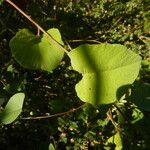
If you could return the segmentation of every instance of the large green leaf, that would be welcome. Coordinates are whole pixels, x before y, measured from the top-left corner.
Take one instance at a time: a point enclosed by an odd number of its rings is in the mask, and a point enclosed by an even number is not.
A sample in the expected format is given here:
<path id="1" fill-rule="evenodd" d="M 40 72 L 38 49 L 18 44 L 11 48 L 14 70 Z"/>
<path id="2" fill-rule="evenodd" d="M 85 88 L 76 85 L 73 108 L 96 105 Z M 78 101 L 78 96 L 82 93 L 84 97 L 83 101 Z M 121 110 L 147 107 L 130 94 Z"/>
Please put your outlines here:
<path id="1" fill-rule="evenodd" d="M 139 72 L 140 65 L 141 59 L 138 55 L 133 52 L 129 50 L 125 47 L 121 45 L 117 44 L 98 44 L 90 45 L 87 44 L 79 46 L 70 52 L 69 53 L 71 60 L 72 67 L 77 71 L 83 75 L 83 77 L 81 81 L 76 85 L 76 91 L 78 96 L 82 101 L 97 105 L 98 104 L 106 104 L 111 103 L 118 99 L 118 92 L 121 91 L 122 93 L 125 92 L 125 88 L 121 88 L 123 87 L 132 83 L 133 83 L 137 76 Z"/>
<path id="2" fill-rule="evenodd" d="M 24 102 L 25 94 L 23 93 L 18 93 L 14 95 L 13 95 L 9 100 L 3 112 L 1 113 L 0 114 L 0 121 L 4 124 L 8 124 L 12 122 L 18 117 L 22 110 L 23 102 Z"/>
<path id="3" fill-rule="evenodd" d="M 10 42 L 10 46 L 12 53 L 12 54 L 18 63 L 23 66 L 27 68 L 34 69 L 40 69 L 48 71 L 51 71 L 57 67 L 62 59 L 63 58 L 64 52 L 56 47 L 53 43 L 50 43 L 45 35 L 41 36 L 36 36 L 33 34 L 27 29 L 22 29 L 12 38 Z M 55 40 L 61 44 L 63 44 L 60 33 L 58 29 L 53 28 L 53 29 L 48 30 L 48 32 Z"/>

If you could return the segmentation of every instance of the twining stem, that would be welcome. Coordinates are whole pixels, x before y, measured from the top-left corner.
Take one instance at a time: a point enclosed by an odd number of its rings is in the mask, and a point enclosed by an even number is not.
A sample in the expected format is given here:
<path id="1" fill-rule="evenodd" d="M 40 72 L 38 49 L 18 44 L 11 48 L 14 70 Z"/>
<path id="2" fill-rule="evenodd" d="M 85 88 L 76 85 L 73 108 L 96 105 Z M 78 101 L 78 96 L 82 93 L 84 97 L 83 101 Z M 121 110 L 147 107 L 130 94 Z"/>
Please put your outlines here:
<path id="1" fill-rule="evenodd" d="M 67 114 L 72 113 L 82 108 L 85 104 L 82 105 L 76 108 L 71 109 L 68 111 L 55 114 L 51 115 L 44 116 L 30 117 L 22 118 L 20 119 L 27 120 L 31 120 L 44 119 L 48 118 L 57 117 L 65 115 L 69 115 Z"/>
<path id="2" fill-rule="evenodd" d="M 28 15 L 23 11 L 15 4 L 10 0 L 5 0 L 5 1 L 15 8 L 19 13 L 20 13 L 26 18 L 33 24 L 42 32 L 44 33 L 50 42 L 51 43 L 52 43 L 56 46 L 58 46 L 56 47 L 62 50 L 66 53 L 68 53 L 68 51 L 59 43 L 48 33 L 37 23 Z"/>

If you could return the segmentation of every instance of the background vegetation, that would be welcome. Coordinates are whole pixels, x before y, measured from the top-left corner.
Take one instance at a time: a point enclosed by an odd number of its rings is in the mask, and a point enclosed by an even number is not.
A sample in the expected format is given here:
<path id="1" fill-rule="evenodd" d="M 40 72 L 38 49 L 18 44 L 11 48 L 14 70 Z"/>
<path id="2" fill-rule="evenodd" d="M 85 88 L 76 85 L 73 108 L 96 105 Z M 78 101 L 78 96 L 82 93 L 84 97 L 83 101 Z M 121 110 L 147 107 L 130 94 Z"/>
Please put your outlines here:
<path id="1" fill-rule="evenodd" d="M 70 61 L 66 56 L 60 66 L 51 73 L 40 71 L 34 71 L 22 68 L 14 59 L 11 54 L 9 46 L 9 41 L 19 29 L 28 28 L 35 33 L 37 32 L 35 27 L 5 2 L 0 7 L 0 95 L 1 110 L 5 105 L 9 97 L 20 91 L 26 92 L 26 97 L 21 117 L 11 124 L 0 126 L 0 149 L 5 150 L 9 149 L 16 150 L 47 150 L 50 143 L 57 149 L 79 149 L 83 150 L 90 149 L 115 149 L 115 147 L 122 149 L 134 150 L 141 149 L 149 149 L 150 132 L 149 128 L 150 124 L 150 104 L 149 100 L 150 94 L 150 43 L 150 0 L 59 0 L 15 0 L 16 4 L 35 19 L 45 30 L 54 27 L 59 29 L 66 44 L 75 47 L 83 43 L 107 42 L 108 43 L 121 43 L 142 56 L 142 67 L 138 79 L 133 85 L 133 90 L 136 94 L 120 103 L 119 111 L 114 105 L 94 107 L 89 104 L 83 104 L 76 95 L 74 89 L 74 85 L 81 79 L 81 75 L 70 69 Z M 58 117 L 54 117 L 46 119 L 30 120 L 26 120 L 22 118 L 34 116 L 45 116 L 50 114 L 54 114 L 71 110 L 83 106 L 72 113 L 66 113 Z M 117 137 L 116 130 L 121 130 L 122 141 L 118 143 L 119 139 L 113 141 L 112 136 Z M 112 120 L 105 114 L 111 111 Z M 123 117 L 119 118 L 117 113 L 123 113 Z M 117 127 L 113 124 L 120 123 Z M 141 101 L 142 105 L 138 103 Z"/>

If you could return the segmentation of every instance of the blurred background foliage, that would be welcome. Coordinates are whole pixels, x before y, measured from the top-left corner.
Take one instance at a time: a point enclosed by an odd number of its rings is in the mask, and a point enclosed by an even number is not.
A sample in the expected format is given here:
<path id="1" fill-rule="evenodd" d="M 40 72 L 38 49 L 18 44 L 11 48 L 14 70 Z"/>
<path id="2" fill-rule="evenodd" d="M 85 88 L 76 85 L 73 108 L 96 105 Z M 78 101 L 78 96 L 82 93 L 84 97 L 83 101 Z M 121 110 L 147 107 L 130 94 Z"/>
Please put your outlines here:
<path id="1" fill-rule="evenodd" d="M 88 149 L 115 149 L 117 142 L 110 142 L 110 138 L 116 133 L 116 129 L 112 122 L 107 117 L 106 112 L 111 109 L 114 121 L 121 124 L 119 128 L 122 130 L 122 141 L 123 149 L 148 149 L 150 145 L 149 141 L 150 137 L 149 127 L 150 123 L 150 116 L 149 111 L 142 110 L 129 101 L 124 101 L 120 107 L 125 114 L 122 123 L 117 115 L 118 111 L 115 106 L 106 106 L 94 107 L 88 104 L 83 104 L 79 99 L 76 95 L 74 88 L 75 84 L 81 79 L 81 75 L 70 69 L 70 60 L 65 56 L 60 66 L 51 73 L 39 71 L 34 71 L 25 69 L 18 65 L 12 57 L 9 47 L 9 41 L 19 29 L 28 28 L 36 34 L 37 30 L 32 24 L 12 8 L 5 1 L 0 6 L 0 66 L 1 70 L 0 77 L 0 99 L 1 111 L 6 103 L 9 97 L 18 92 L 23 90 L 26 94 L 26 99 L 24 105 L 23 112 L 19 119 L 9 125 L 0 125 L 0 149 L 3 150 L 47 150 L 50 143 L 57 149 L 68 149 L 66 150 L 77 149 L 85 150 Z M 118 43 L 125 45 L 129 48 L 142 56 L 142 67 L 137 81 L 150 87 L 150 63 L 150 4 L 150 0 L 20 0 L 14 0 L 15 3 L 41 25 L 46 30 L 54 27 L 59 29 L 65 43 L 73 48 L 84 43 L 93 43 L 97 42 Z M 23 120 L 24 117 L 41 116 L 49 115 L 67 111 L 74 108 L 77 108 L 82 105 L 83 107 L 72 113 L 67 113 L 63 116 L 36 120 Z"/>

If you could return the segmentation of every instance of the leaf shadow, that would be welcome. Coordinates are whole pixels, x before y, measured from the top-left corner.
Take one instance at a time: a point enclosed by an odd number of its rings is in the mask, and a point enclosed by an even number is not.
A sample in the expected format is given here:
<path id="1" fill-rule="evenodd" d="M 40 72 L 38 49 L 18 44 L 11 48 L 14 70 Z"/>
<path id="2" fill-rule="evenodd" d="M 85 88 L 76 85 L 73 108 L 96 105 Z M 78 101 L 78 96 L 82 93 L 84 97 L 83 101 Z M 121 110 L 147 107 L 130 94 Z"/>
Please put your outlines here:
<path id="1" fill-rule="evenodd" d="M 128 101 L 129 100 L 141 109 L 146 111 L 150 111 L 150 84 L 146 83 L 139 82 L 135 82 L 132 88 L 132 91 L 131 95 L 128 97 Z"/>
<path id="2" fill-rule="evenodd" d="M 126 84 L 128 85 L 124 85 L 118 88 L 116 94 L 117 100 L 120 100 L 123 96 L 127 97 L 129 94 L 129 88 L 131 88 L 131 84 Z"/>
<path id="3" fill-rule="evenodd" d="M 94 104 L 94 105 L 99 103 L 99 99 L 100 95 L 99 97 L 100 93 L 98 92 L 102 91 L 101 88 L 100 84 L 98 84 L 102 81 L 100 81 L 101 77 L 100 76 L 100 72 L 98 68 L 98 65 L 97 67 L 93 56 L 92 58 L 91 56 L 90 50 L 91 51 L 89 44 L 88 46 L 88 44 L 84 44 L 86 45 L 83 45 L 82 49 L 84 49 L 84 51 L 80 51 L 81 58 L 82 56 L 85 62 L 84 63 L 88 64 L 88 71 L 86 72 L 91 73 L 93 73 L 95 79 L 92 79 L 90 83 L 90 85 L 87 92 L 94 92 L 94 94 L 92 94 L 93 96 L 91 99 L 92 102 L 90 103 Z M 84 79 L 84 72 L 82 72 L 83 76 Z"/>

